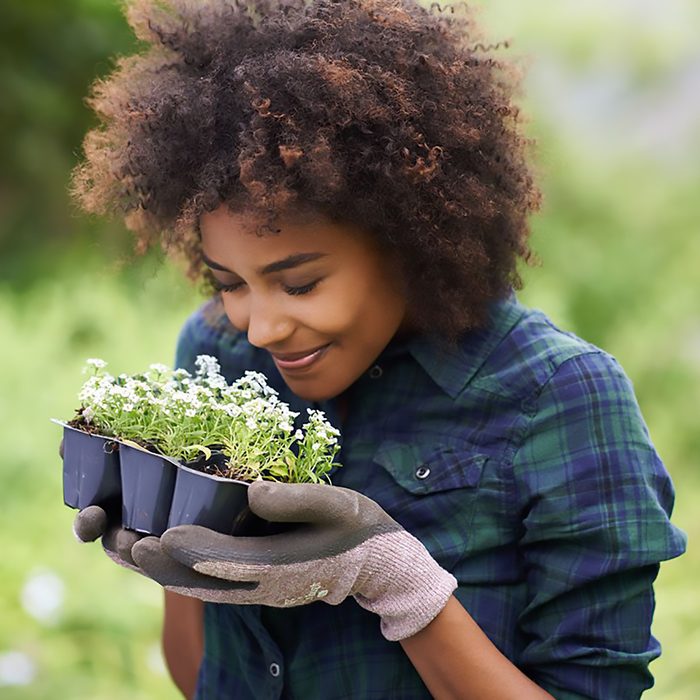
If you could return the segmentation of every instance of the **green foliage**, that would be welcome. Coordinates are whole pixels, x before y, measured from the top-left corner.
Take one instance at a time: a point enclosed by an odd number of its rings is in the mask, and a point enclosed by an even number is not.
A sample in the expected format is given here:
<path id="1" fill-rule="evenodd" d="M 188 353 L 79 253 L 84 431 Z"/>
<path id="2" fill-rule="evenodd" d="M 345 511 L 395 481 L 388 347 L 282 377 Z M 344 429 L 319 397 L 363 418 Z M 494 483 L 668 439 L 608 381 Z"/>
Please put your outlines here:
<path id="1" fill-rule="evenodd" d="M 68 245 L 79 243 L 88 248 L 97 237 L 117 255 L 125 251 L 129 239 L 117 227 L 79 217 L 67 200 L 70 171 L 79 152 L 83 136 L 94 120 L 84 101 L 92 80 L 111 71 L 114 56 L 132 52 L 136 43 L 121 13 L 120 3 L 101 0 L 24 0 L 19 2 L 4 3 L 0 25 L 0 84 L 3 88 L 0 105 L 0 278 L 20 287 L 32 282 L 26 270 L 50 275 L 54 259 Z"/>

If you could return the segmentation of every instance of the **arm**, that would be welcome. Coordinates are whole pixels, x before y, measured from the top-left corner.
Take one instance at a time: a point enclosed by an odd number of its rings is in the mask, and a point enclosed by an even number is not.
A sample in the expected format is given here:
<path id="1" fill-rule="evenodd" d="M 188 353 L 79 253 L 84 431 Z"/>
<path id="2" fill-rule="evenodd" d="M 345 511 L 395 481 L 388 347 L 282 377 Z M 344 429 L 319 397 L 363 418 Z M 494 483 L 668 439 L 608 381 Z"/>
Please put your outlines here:
<path id="1" fill-rule="evenodd" d="M 507 659 L 493 644 L 478 626 L 456 598 L 452 596 L 445 607 L 432 622 L 416 634 L 401 641 L 401 645 L 433 696 L 438 700 L 538 700 L 552 699 L 551 695 L 539 687 Z"/>
<path id="2" fill-rule="evenodd" d="M 203 602 L 197 599 L 183 596 L 166 590 L 164 594 L 165 598 L 162 645 L 167 667 L 173 680 L 186 699 L 190 700 L 194 697 L 198 672 L 204 649 L 203 618 Z"/>
<path id="3" fill-rule="evenodd" d="M 560 700 L 587 698 L 637 698 L 654 682 L 647 666 L 661 651 L 650 631 L 654 606 L 653 584 L 661 561 L 677 556 L 685 549 L 685 536 L 669 522 L 674 497 L 672 483 L 652 444 L 635 399 L 631 384 L 614 359 L 600 351 L 573 357 L 561 364 L 532 404 L 529 430 L 513 459 L 515 511 L 522 514 L 522 530 L 519 545 L 528 585 L 528 600 L 517 621 L 526 644 L 516 663 Z"/>

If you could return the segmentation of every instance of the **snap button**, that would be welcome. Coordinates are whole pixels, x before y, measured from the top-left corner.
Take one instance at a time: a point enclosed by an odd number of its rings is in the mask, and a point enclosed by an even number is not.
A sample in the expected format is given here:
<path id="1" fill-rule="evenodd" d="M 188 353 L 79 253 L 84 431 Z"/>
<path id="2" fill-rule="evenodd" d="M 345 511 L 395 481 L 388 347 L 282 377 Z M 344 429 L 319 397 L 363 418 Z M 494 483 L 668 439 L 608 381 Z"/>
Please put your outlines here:
<path id="1" fill-rule="evenodd" d="M 375 379 L 379 378 L 383 375 L 383 371 L 381 367 L 379 365 L 375 365 L 369 370 L 369 374 L 370 378 Z"/>
<path id="2" fill-rule="evenodd" d="M 431 471 L 430 468 L 425 465 L 421 465 L 416 471 L 415 474 L 416 478 L 423 480 L 429 476 Z"/>
<path id="3" fill-rule="evenodd" d="M 280 668 L 278 664 L 277 663 L 274 663 L 270 664 L 269 669 L 270 674 L 274 677 L 278 677 L 280 674 Z"/>

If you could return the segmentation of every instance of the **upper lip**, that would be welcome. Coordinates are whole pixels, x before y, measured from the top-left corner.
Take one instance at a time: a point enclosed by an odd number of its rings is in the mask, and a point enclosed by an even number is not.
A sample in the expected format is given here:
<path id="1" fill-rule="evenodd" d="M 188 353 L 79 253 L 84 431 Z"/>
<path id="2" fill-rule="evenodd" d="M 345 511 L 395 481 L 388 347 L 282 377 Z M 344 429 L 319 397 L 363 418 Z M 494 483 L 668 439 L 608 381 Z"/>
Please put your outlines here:
<path id="1" fill-rule="evenodd" d="M 269 351 L 276 358 L 283 361 L 291 361 L 303 358 L 312 354 L 322 348 L 326 347 L 328 344 L 327 342 L 326 344 L 320 345 L 308 350 L 297 352 L 293 352 L 283 353 Z"/>

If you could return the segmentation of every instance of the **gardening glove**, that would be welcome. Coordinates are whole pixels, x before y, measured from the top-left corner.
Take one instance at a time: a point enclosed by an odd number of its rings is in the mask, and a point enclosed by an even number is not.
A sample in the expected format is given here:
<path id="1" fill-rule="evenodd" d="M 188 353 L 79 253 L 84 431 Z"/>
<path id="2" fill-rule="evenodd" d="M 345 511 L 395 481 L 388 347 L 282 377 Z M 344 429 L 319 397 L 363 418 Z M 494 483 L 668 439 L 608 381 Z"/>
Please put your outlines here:
<path id="1" fill-rule="evenodd" d="M 104 509 L 96 505 L 91 505 L 79 512 L 74 519 L 73 530 L 76 537 L 83 542 L 91 542 L 100 537 L 103 548 L 108 557 L 121 566 L 136 572 L 143 574 L 132 558 L 131 551 L 134 544 L 145 536 L 115 524 L 110 524 L 108 516 Z"/>
<path id="2" fill-rule="evenodd" d="M 373 500 L 353 490 L 321 484 L 293 484 L 258 481 L 250 485 L 248 495 L 250 509 L 261 518 L 276 522 L 299 523 L 294 529 L 278 534 L 259 537 L 237 537 L 224 535 L 199 526 L 183 525 L 169 529 L 160 538 L 146 537 L 133 545 L 132 558 L 145 573 L 169 590 L 211 602 L 235 604 L 259 604 L 277 607 L 299 606 L 319 600 L 336 606 L 351 594 L 360 606 L 381 616 L 381 632 L 387 640 L 395 641 L 411 636 L 426 626 L 444 607 L 457 585 L 455 577 L 439 566 L 420 541 L 407 532 Z"/>

